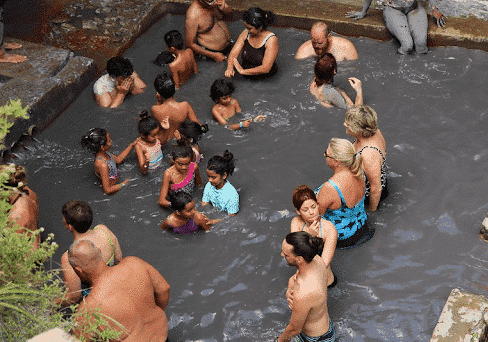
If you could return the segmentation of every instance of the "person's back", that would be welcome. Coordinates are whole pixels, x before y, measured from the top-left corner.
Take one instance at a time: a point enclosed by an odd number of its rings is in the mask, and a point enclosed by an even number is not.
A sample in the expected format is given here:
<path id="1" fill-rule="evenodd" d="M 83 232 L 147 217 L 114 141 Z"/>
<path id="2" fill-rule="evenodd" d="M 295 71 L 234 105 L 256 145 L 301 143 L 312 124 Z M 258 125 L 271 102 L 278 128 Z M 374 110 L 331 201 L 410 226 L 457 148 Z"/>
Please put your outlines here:
<path id="1" fill-rule="evenodd" d="M 127 330 L 127 334 L 122 335 L 122 341 L 165 341 L 167 337 L 168 325 L 166 314 L 163 309 L 156 304 L 155 297 L 155 286 L 167 287 L 169 292 L 169 285 L 153 267 L 137 257 L 126 257 L 117 265 L 106 270 L 101 278 L 93 286 L 89 296 L 85 300 L 87 307 L 100 307 L 100 311 L 124 326 Z"/>
<path id="2" fill-rule="evenodd" d="M 14 195 L 14 199 L 13 208 L 9 212 L 9 220 L 14 222 L 21 228 L 16 232 L 21 233 L 27 231 L 25 230 L 34 232 L 38 228 L 37 224 L 39 208 L 37 195 L 28 186 L 24 186 L 22 191 L 18 191 L 18 195 Z M 37 235 L 34 244 L 34 249 L 38 248 L 40 244 L 40 235 Z"/>
<path id="3" fill-rule="evenodd" d="M 176 89 L 179 89 L 181 85 L 189 79 L 192 74 L 198 74 L 198 68 L 194 56 L 192 49 L 186 48 L 188 49 L 177 51 L 175 60 L 169 64 L 170 69 L 172 73 L 173 78 L 175 82 Z"/>

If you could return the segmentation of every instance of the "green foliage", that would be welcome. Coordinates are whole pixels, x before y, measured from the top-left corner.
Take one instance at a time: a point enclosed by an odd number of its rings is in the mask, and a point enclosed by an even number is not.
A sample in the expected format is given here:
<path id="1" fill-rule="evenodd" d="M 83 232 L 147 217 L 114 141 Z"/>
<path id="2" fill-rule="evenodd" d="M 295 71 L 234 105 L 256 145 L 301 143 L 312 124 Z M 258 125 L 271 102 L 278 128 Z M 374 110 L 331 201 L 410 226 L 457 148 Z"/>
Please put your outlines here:
<path id="1" fill-rule="evenodd" d="M 29 118 L 28 114 L 28 107 L 22 108 L 21 99 L 17 100 L 17 101 L 10 99 L 9 103 L 5 105 L 0 107 L 0 150 L 5 148 L 3 141 L 10 129 L 10 128 L 14 123 L 17 118 L 22 118 L 27 119 Z"/>
<path id="2" fill-rule="evenodd" d="M 113 340 L 118 340 L 124 332 L 127 332 L 126 328 L 110 317 L 101 313 L 99 308 L 91 309 L 82 313 L 77 312 L 73 315 L 73 319 L 82 323 L 83 328 L 81 330 L 83 336 L 78 338 L 83 342 L 95 341 L 100 342 L 109 342 Z M 89 335 L 89 340 L 85 339 Z"/>

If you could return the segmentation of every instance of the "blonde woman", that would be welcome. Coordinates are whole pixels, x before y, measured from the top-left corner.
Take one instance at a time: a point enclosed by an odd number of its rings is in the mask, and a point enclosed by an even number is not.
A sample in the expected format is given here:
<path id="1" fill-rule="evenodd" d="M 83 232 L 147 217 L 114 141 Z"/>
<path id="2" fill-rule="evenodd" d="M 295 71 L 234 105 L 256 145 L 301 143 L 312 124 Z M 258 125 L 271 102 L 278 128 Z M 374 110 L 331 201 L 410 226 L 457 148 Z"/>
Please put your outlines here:
<path id="1" fill-rule="evenodd" d="M 351 142 L 344 139 L 333 138 L 324 154 L 328 166 L 334 171 L 334 175 L 326 182 L 315 191 L 317 195 L 317 201 L 319 205 L 319 212 L 325 220 L 331 221 L 337 229 L 338 235 L 337 247 L 342 249 L 352 247 L 363 243 L 369 240 L 373 235 L 375 231 L 370 230 L 366 223 L 367 217 L 364 207 L 364 199 L 365 184 L 361 162 L 361 156 L 357 155 Z"/>
<path id="2" fill-rule="evenodd" d="M 369 210 L 374 211 L 377 209 L 379 202 L 388 196 L 387 180 L 386 173 L 386 142 L 380 130 L 378 129 L 376 112 L 370 106 L 361 106 L 349 109 L 346 113 L 344 125 L 346 128 L 346 133 L 356 139 L 353 145 L 356 152 L 362 159 L 362 165 L 366 178 L 365 205 L 369 206 Z"/>

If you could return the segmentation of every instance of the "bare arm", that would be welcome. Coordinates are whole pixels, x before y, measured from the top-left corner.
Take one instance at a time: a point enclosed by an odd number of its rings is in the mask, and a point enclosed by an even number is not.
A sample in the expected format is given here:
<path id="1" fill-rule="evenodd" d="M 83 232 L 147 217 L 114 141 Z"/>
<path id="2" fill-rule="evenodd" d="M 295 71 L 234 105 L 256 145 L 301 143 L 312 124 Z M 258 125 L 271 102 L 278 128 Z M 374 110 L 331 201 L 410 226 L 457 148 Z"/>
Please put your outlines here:
<path id="1" fill-rule="evenodd" d="M 118 192 L 121 188 L 122 184 L 126 185 L 129 181 L 127 180 L 124 181 L 119 184 L 110 185 L 109 173 L 109 169 L 107 165 L 104 161 L 98 159 L 96 160 L 95 161 L 95 169 L 98 174 L 99 174 L 102 184 L 103 192 L 109 195 Z"/>
<path id="2" fill-rule="evenodd" d="M 194 111 L 194 110 L 191 105 L 187 102 L 186 101 L 187 107 L 187 116 L 189 120 L 198 123 L 200 125 L 202 125 L 198 119 Z"/>
<path id="3" fill-rule="evenodd" d="M 338 234 L 336 229 L 332 222 L 326 220 L 321 217 L 321 223 L 324 234 L 323 238 L 324 242 L 324 246 L 321 258 L 328 267 L 329 267 L 335 252 Z"/>
<path id="4" fill-rule="evenodd" d="M 265 74 L 271 71 L 273 65 L 277 57 L 279 50 L 279 45 L 277 36 L 271 36 L 267 41 L 265 45 L 266 46 L 265 53 L 262 64 L 256 67 L 247 69 L 242 69 L 236 59 L 234 62 L 234 65 L 239 73 L 243 75 L 256 75 Z"/>
<path id="5" fill-rule="evenodd" d="M 134 146 L 136 145 L 137 139 L 134 141 L 125 149 L 118 155 L 116 156 L 114 155 L 115 162 L 118 164 L 122 162 L 128 155 Z"/>
<path id="6" fill-rule="evenodd" d="M 164 278 L 155 268 L 146 262 L 142 261 L 146 266 L 147 271 L 149 274 L 151 281 L 153 285 L 155 299 L 156 303 L 161 309 L 165 309 L 169 301 L 170 290 L 170 286 L 168 282 Z"/>
<path id="7" fill-rule="evenodd" d="M 135 70 L 131 76 L 131 77 L 133 81 L 130 91 L 133 94 L 139 94 L 143 92 L 147 85 L 142 80 Z"/>
<path id="8" fill-rule="evenodd" d="M 215 105 L 212 109 L 212 113 L 215 119 L 221 124 L 233 130 L 237 130 L 241 128 L 240 126 L 241 122 L 243 127 L 249 127 L 252 120 L 244 120 L 239 123 L 228 125 L 227 122 L 220 112 L 216 106 Z"/>
<path id="9" fill-rule="evenodd" d="M 196 186 L 199 187 L 202 185 L 202 182 L 198 166 L 199 165 L 195 163 L 195 170 L 194 168 L 195 176 Z"/>
<path id="10" fill-rule="evenodd" d="M 203 214 L 199 212 L 195 212 L 194 218 L 194 222 L 202 229 L 206 231 L 210 230 L 212 225 L 220 221 L 221 220 L 210 220 Z"/>
<path id="11" fill-rule="evenodd" d="M 168 168 L 164 173 L 163 176 L 162 184 L 160 192 L 159 201 L 158 200 L 159 205 L 163 208 L 167 208 L 170 206 L 170 202 L 167 199 L 170 183 L 171 178 L 171 173 Z"/>
<path id="12" fill-rule="evenodd" d="M 359 12 L 351 11 L 346 13 L 346 17 L 355 20 L 361 19 L 365 17 L 368 10 L 372 2 L 372 0 L 364 0 L 364 2 L 362 10 Z"/>
<path id="13" fill-rule="evenodd" d="M 355 101 L 354 106 L 359 107 L 357 106 L 362 106 L 364 101 L 363 100 L 362 82 L 358 79 L 354 77 L 352 77 L 348 79 L 352 87 L 356 92 L 356 97 Z"/>
<path id="14" fill-rule="evenodd" d="M 325 183 L 324 183 L 317 196 L 317 202 L 319 205 L 319 215 L 323 215 L 328 208 L 333 204 L 333 198 L 331 192 L 336 190 L 327 182 Z"/>
<path id="15" fill-rule="evenodd" d="M 64 282 L 67 289 L 67 293 L 65 297 L 57 299 L 56 302 L 61 305 L 67 305 L 77 303 L 81 298 L 81 282 L 79 278 L 70 264 L 67 251 L 62 255 L 61 262 L 61 267 L 62 269 Z"/>
<path id="16" fill-rule="evenodd" d="M 362 153 L 362 161 L 363 168 L 370 185 L 370 201 L 369 208 L 372 212 L 376 210 L 380 200 L 381 196 L 381 171 L 382 159 L 378 152 L 372 149 L 365 149 Z"/>
<path id="17" fill-rule="evenodd" d="M 140 144 L 136 144 L 135 146 L 135 150 L 137 157 L 140 170 L 141 174 L 146 174 L 148 169 L 149 163 L 149 161 L 145 154 L 146 152 L 142 145 Z"/>
<path id="18" fill-rule="evenodd" d="M 226 71 L 224 73 L 225 77 L 231 77 L 235 75 L 234 66 L 237 59 L 240 55 L 244 46 L 244 43 L 248 33 L 247 29 L 240 34 L 230 53 L 229 54 Z"/>
<path id="19" fill-rule="evenodd" d="M 315 55 L 315 51 L 313 49 L 312 45 L 311 40 L 308 40 L 299 47 L 295 55 L 295 59 L 299 60 L 301 59 L 305 59 L 313 55 Z"/>
<path id="20" fill-rule="evenodd" d="M 285 342 L 290 341 L 292 337 L 297 335 L 301 332 L 306 319 L 310 310 L 313 305 L 313 298 L 305 293 L 305 295 L 300 292 L 293 292 L 293 308 L 291 317 L 288 325 L 283 333 L 279 337 L 277 340 L 279 342 Z"/>

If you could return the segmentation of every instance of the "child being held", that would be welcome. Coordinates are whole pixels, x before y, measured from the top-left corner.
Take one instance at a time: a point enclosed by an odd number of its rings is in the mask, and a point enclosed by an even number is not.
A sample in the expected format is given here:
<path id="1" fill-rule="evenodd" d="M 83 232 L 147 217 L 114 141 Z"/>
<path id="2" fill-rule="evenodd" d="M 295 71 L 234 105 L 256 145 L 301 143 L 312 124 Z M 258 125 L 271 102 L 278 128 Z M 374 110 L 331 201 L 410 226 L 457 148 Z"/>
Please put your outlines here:
<path id="1" fill-rule="evenodd" d="M 202 200 L 202 206 L 204 206 L 211 202 L 213 206 L 222 211 L 226 211 L 229 215 L 234 216 L 239 210 L 239 196 L 236 190 L 226 178 L 234 172 L 235 166 L 235 161 L 233 155 L 227 149 L 222 156 L 214 156 L 208 161 L 207 170 L 208 182 L 205 187 Z"/>
<path id="2" fill-rule="evenodd" d="M 141 173 L 146 174 L 148 170 L 152 171 L 157 169 L 160 167 L 163 157 L 161 147 L 166 141 L 161 142 L 158 137 L 160 133 L 161 128 L 168 129 L 169 127 L 169 122 L 167 117 L 161 124 L 161 127 L 158 121 L 148 114 L 147 110 L 143 110 L 140 115 L 140 119 L 138 123 L 138 129 L 140 136 L 135 146 L 135 149 Z"/>
<path id="3" fill-rule="evenodd" d="M 259 115 L 252 119 L 246 119 L 234 124 L 229 124 L 229 120 L 237 113 L 241 113 L 241 108 L 237 100 L 231 97 L 235 90 L 233 83 L 228 79 L 221 78 L 216 80 L 211 87 L 211 92 L 210 96 L 215 103 L 212 109 L 212 113 L 215 119 L 221 124 L 233 130 L 237 130 L 245 127 L 249 127 L 251 122 L 264 120 L 267 117 L 263 115 Z"/>
<path id="4" fill-rule="evenodd" d="M 198 71 L 197 64 L 195 60 L 193 52 L 190 48 L 184 49 L 184 40 L 180 32 L 176 30 L 168 31 L 164 36 L 164 38 L 168 51 L 176 57 L 169 65 L 176 89 L 179 89 L 181 84 L 183 84 L 193 73 L 197 75 Z"/>
<path id="5" fill-rule="evenodd" d="M 206 231 L 210 230 L 212 225 L 220 221 L 221 220 L 210 220 L 203 214 L 195 210 L 195 203 L 191 196 L 184 192 L 179 192 L 170 195 L 171 207 L 176 211 L 170 215 L 160 224 L 160 228 L 165 229 L 172 229 L 174 233 L 183 234 L 191 234 L 195 232 L 200 228 Z"/>

